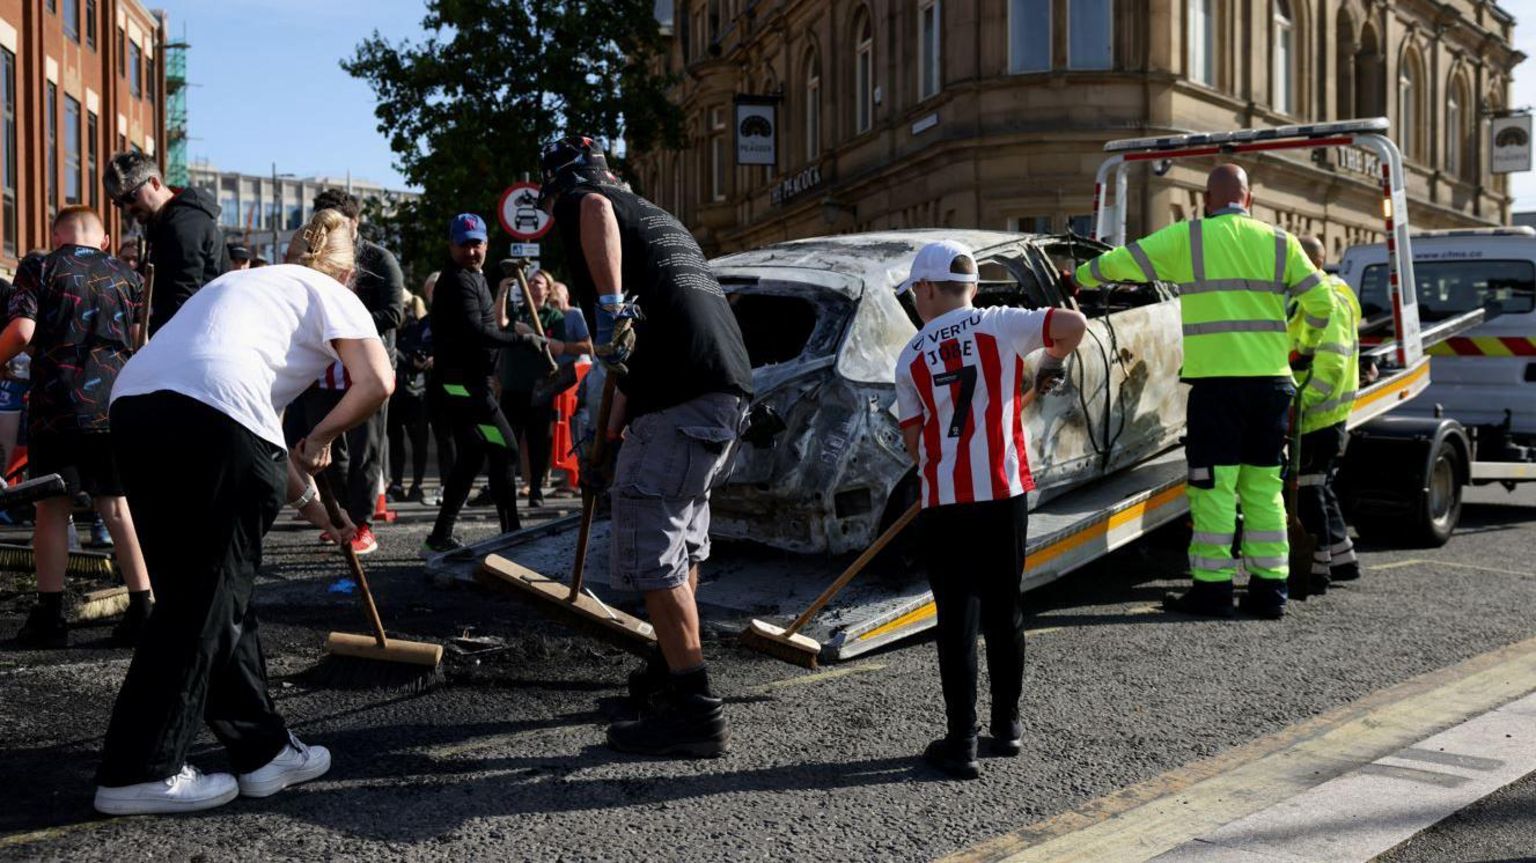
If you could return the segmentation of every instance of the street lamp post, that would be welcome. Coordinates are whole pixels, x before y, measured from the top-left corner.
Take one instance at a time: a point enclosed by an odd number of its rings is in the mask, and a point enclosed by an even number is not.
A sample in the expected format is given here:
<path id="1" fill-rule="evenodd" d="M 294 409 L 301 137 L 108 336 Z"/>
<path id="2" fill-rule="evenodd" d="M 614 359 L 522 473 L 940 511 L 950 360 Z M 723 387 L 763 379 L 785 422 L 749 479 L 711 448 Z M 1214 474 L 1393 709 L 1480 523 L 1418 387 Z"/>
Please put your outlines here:
<path id="1" fill-rule="evenodd" d="M 272 260 L 268 263 L 275 264 L 280 262 L 276 259 L 279 253 L 279 221 L 282 215 L 282 196 L 279 184 L 279 178 L 291 178 L 296 175 L 289 173 L 279 174 L 274 160 L 272 166 L 272 176 L 273 188 L 272 192 L 274 213 L 273 211 L 271 218 L 272 250 L 271 249 Z"/>

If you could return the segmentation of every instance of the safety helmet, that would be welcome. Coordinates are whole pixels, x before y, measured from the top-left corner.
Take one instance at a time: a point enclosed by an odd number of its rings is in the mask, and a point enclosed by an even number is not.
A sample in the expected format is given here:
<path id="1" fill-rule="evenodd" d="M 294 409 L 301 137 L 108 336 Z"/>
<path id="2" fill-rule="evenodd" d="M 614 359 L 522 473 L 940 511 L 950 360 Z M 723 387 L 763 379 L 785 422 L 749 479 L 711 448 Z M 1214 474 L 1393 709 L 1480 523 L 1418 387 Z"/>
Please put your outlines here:
<path id="1" fill-rule="evenodd" d="M 620 185 L 619 180 L 609 169 L 601 148 L 591 136 L 567 136 L 546 144 L 541 153 L 540 162 L 542 181 L 538 204 L 542 209 L 550 201 L 581 185 Z"/>

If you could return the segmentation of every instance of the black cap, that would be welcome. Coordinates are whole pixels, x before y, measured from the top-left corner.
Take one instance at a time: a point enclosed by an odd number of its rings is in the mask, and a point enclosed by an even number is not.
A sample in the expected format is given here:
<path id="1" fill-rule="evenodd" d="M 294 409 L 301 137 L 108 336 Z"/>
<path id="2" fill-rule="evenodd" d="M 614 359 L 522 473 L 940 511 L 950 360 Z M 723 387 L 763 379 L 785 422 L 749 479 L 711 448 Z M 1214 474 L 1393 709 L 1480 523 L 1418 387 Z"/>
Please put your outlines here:
<path id="1" fill-rule="evenodd" d="M 244 261 L 251 260 L 252 256 L 248 248 L 242 245 L 234 244 L 228 245 L 228 252 L 229 258 L 233 261 Z"/>
<path id="2" fill-rule="evenodd" d="M 541 153 L 540 162 L 542 177 L 539 201 L 540 206 L 580 185 L 619 185 L 619 180 L 609 169 L 601 147 L 589 136 L 567 136 L 545 145 Z"/>

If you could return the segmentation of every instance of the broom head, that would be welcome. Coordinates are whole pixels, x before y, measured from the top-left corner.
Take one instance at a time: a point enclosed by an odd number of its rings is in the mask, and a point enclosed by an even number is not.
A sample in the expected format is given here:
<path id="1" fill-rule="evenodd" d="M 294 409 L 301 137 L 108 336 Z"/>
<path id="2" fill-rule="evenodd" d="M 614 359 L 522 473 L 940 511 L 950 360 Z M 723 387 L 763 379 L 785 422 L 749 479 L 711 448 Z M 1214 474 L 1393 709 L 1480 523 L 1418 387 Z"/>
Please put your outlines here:
<path id="1" fill-rule="evenodd" d="M 493 554 L 486 557 L 475 574 L 478 582 L 495 590 L 506 592 L 526 601 L 555 620 L 625 650 L 645 656 L 657 644 L 654 630 L 650 624 L 620 610 L 610 607 L 584 592 L 572 598 L 568 584 L 550 578 L 498 555 Z"/>
<path id="2" fill-rule="evenodd" d="M 390 639 L 381 647 L 372 635 L 332 632 L 327 638 L 325 655 L 319 664 L 299 676 L 307 683 L 320 688 L 345 690 L 370 689 L 401 690 L 420 694 L 443 680 L 440 663 L 443 651 L 441 645 Z"/>
<path id="3" fill-rule="evenodd" d="M 782 628 L 754 618 L 740 636 L 741 643 L 748 648 L 809 669 L 816 669 L 822 647 L 820 643 L 809 637 L 799 633 L 788 633 Z"/>

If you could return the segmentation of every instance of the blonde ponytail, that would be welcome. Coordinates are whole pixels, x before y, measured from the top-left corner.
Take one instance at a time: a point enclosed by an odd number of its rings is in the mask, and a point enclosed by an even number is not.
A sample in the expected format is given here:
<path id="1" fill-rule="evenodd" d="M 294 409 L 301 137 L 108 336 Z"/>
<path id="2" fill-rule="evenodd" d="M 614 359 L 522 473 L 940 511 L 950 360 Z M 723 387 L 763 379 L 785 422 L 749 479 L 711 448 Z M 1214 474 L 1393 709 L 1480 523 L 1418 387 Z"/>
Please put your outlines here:
<path id="1" fill-rule="evenodd" d="M 315 212 L 309 222 L 292 237 L 287 258 L 291 261 L 326 274 L 340 281 L 355 269 L 355 249 L 349 220 L 339 211 L 332 209 L 323 209 Z"/>

